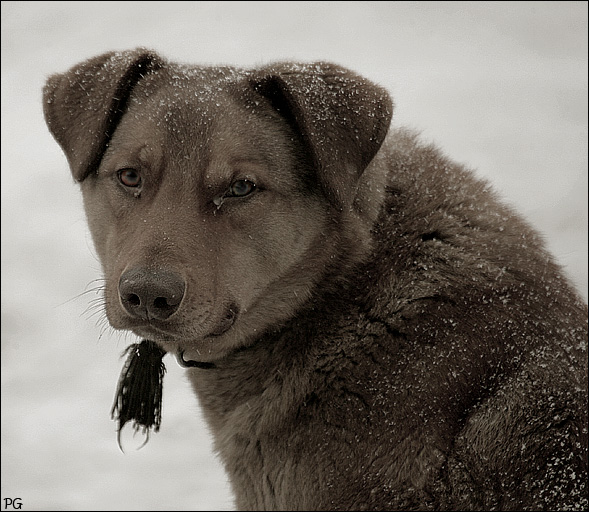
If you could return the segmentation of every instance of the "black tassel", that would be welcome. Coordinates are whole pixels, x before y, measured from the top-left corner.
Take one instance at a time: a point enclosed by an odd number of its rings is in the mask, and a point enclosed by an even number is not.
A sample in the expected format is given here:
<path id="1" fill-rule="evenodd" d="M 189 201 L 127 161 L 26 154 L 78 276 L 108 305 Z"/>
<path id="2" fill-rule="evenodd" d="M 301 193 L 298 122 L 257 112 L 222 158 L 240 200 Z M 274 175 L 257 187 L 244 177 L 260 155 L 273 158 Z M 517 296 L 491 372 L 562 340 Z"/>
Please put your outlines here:
<path id="1" fill-rule="evenodd" d="M 111 414 L 113 419 L 118 420 L 118 443 L 121 448 L 121 432 L 126 422 L 133 421 L 135 433 L 141 429 L 146 436 L 145 445 L 149 439 L 150 428 L 159 431 L 161 421 L 163 378 L 166 370 L 162 357 L 167 353 L 156 344 L 148 340 L 144 340 L 140 343 L 129 346 L 122 355 L 128 355 L 120 377 Z"/>

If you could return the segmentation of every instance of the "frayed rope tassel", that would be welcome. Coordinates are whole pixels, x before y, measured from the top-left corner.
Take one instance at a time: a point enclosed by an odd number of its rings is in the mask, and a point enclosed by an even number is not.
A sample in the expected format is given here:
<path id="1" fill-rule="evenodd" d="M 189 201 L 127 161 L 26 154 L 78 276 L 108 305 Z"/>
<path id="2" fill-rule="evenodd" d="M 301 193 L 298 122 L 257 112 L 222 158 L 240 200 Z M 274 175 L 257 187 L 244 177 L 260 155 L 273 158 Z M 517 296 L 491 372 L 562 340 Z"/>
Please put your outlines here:
<path id="1" fill-rule="evenodd" d="M 117 440 L 120 448 L 123 452 L 121 444 L 121 431 L 127 422 L 133 421 L 135 433 L 141 429 L 146 436 L 146 440 L 140 447 L 144 446 L 149 439 L 150 430 L 159 431 L 161 420 L 163 380 L 166 370 L 163 359 L 166 352 L 153 342 L 144 339 L 141 343 L 131 345 L 123 352 L 122 356 L 129 354 L 121 373 L 111 413 L 112 418 L 118 421 L 118 431 Z"/>

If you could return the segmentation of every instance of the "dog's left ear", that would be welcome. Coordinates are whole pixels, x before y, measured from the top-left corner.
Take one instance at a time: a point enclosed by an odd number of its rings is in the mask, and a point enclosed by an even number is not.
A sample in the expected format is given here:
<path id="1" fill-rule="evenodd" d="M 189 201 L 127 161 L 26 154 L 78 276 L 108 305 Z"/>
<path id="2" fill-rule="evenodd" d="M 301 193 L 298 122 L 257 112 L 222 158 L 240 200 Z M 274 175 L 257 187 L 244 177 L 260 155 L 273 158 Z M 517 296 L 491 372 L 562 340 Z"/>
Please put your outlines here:
<path id="1" fill-rule="evenodd" d="M 386 90 L 352 71 L 334 64 L 321 62 L 312 64 L 280 63 L 257 70 L 250 79 L 250 83 L 256 92 L 268 99 L 274 108 L 300 135 L 310 153 L 321 184 L 328 198 L 339 207 L 350 206 L 353 201 L 359 177 L 377 153 L 385 138 L 391 122 L 393 107 L 392 101 Z"/>

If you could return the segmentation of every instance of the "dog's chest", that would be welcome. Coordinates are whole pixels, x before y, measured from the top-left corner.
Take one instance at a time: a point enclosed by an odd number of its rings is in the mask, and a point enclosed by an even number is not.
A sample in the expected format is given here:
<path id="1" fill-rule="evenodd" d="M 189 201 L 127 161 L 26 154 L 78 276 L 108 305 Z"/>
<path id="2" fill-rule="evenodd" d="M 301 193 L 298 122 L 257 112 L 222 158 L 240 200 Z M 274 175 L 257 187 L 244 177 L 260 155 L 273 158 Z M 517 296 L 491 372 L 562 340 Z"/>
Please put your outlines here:
<path id="1" fill-rule="evenodd" d="M 294 503 L 299 503 L 299 508 L 305 508 L 301 500 L 305 497 L 295 491 L 308 476 L 300 449 L 300 437 L 297 432 L 296 409 L 292 392 L 285 389 L 285 385 L 278 375 L 263 387 L 251 379 L 242 381 L 218 379 L 212 374 L 206 375 L 198 371 L 191 379 L 214 437 L 214 445 L 224 464 L 235 495 L 237 508 L 245 510 L 272 510 L 292 508 Z"/>

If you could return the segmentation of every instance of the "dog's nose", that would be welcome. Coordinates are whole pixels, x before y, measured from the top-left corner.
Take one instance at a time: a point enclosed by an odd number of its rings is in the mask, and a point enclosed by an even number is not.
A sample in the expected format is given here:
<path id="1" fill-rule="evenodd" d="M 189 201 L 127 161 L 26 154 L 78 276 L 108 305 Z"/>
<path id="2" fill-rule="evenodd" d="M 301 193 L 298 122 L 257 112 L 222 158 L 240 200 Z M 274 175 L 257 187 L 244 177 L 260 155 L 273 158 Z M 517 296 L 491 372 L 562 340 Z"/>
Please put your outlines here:
<path id="1" fill-rule="evenodd" d="M 183 278 L 174 272 L 167 270 L 152 270 L 141 267 L 125 271 L 121 276 L 119 282 L 119 294 L 121 303 L 127 312 L 135 318 L 165 320 L 171 316 L 178 308 L 183 298 L 185 291 L 185 283 Z"/>

